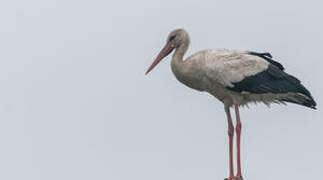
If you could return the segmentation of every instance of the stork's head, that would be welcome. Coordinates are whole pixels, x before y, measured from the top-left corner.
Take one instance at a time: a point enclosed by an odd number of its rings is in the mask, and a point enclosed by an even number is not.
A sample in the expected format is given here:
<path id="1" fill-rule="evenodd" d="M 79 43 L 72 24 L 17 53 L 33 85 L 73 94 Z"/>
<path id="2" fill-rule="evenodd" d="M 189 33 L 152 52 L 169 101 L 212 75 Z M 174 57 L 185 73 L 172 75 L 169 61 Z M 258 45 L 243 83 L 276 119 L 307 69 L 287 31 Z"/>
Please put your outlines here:
<path id="1" fill-rule="evenodd" d="M 189 41 L 189 37 L 187 32 L 183 29 L 176 29 L 169 33 L 168 37 L 166 41 L 166 45 L 169 42 L 172 47 L 177 48 L 181 45 L 185 43 L 189 43 L 186 41 Z"/>
<path id="2" fill-rule="evenodd" d="M 166 45 L 164 47 L 160 52 L 155 60 L 148 69 L 145 74 L 148 74 L 162 59 L 168 55 L 175 49 L 181 46 L 182 45 L 188 45 L 189 43 L 189 36 L 187 32 L 183 29 L 175 29 L 169 34 L 166 41 Z"/>

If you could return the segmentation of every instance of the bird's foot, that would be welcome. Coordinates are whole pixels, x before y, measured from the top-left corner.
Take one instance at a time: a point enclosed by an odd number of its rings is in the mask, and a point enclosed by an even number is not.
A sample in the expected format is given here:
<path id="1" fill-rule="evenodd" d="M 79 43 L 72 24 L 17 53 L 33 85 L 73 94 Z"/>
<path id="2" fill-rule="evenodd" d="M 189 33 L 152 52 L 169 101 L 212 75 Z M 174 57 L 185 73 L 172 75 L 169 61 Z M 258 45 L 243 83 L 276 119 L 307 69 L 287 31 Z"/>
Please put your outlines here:
<path id="1" fill-rule="evenodd" d="M 225 180 L 242 180 L 244 179 L 240 176 L 233 176 L 231 177 L 223 179 Z"/>

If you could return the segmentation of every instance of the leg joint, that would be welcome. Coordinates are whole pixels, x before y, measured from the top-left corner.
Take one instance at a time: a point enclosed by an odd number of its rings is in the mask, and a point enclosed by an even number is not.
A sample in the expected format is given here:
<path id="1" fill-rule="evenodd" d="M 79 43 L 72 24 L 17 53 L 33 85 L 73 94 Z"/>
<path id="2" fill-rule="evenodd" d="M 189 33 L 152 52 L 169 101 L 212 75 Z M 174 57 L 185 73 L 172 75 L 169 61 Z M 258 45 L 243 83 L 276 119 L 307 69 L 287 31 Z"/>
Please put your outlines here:
<path id="1" fill-rule="evenodd" d="M 240 122 L 238 122 L 236 126 L 236 132 L 239 133 L 241 132 L 242 126 Z"/>
<path id="2" fill-rule="evenodd" d="M 234 128 L 233 127 L 229 127 L 228 130 L 228 134 L 229 136 L 233 136 L 234 134 Z"/>

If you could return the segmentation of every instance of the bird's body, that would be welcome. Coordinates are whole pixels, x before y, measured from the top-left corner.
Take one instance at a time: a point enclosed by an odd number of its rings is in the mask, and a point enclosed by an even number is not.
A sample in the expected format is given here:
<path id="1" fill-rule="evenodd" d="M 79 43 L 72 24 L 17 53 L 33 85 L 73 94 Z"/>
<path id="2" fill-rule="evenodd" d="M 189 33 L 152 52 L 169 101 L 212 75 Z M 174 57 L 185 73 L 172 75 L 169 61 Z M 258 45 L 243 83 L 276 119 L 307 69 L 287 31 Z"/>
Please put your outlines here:
<path id="1" fill-rule="evenodd" d="M 189 47 L 190 39 L 188 33 L 183 29 L 178 29 L 171 32 L 167 39 L 167 43 L 145 74 L 150 72 L 161 60 L 175 49 L 171 63 L 172 70 L 176 78 L 181 82 L 189 87 L 199 91 L 204 91 L 208 92 L 214 96 L 224 104 L 228 122 L 230 175 L 228 180 L 234 180 L 232 179 L 242 180 L 242 176 L 240 158 L 240 143 L 241 125 L 239 111 L 239 106 L 245 105 L 252 102 L 262 102 L 268 105 L 271 103 L 281 103 L 285 104 L 285 102 L 293 103 L 315 109 L 316 104 L 310 93 L 301 83 L 298 79 L 284 72 L 284 67 L 279 63 L 273 60 L 271 54 L 237 50 L 223 49 L 213 49 L 200 51 L 183 60 L 184 55 Z M 236 130 L 237 136 L 237 164 L 238 170 L 236 176 L 234 176 L 233 159 L 233 140 L 234 130 Z M 236 128 L 234 129 L 230 112 L 231 106 L 234 106 L 236 117 Z"/>
<path id="2" fill-rule="evenodd" d="M 226 49 L 212 49 L 208 50 L 203 50 L 194 54 L 183 61 L 184 60 L 179 61 L 175 52 L 171 64 L 172 70 L 177 79 L 184 84 L 196 90 L 208 92 L 224 103 L 228 108 L 234 104 L 245 105 L 251 102 L 262 102 L 268 105 L 271 103 L 277 103 L 292 102 L 314 108 L 315 104 L 310 94 L 300 83 L 297 79 L 286 73 L 274 64 L 261 57 L 246 51 Z M 280 86 L 289 86 L 289 90 L 283 87 Z M 273 63 L 274 61 L 270 58 Z M 248 87 L 243 87 L 248 85 Z"/>

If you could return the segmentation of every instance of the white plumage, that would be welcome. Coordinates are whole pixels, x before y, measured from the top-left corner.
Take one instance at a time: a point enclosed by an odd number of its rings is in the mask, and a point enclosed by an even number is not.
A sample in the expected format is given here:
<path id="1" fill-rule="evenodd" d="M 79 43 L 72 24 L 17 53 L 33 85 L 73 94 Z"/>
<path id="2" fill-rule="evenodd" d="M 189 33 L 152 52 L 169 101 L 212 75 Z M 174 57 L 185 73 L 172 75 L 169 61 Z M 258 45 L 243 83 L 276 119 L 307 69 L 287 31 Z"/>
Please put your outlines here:
<path id="1" fill-rule="evenodd" d="M 263 59 L 256 56 L 252 56 L 245 51 L 238 50 L 222 49 L 212 49 L 210 50 L 205 50 L 198 52 L 185 60 L 188 64 L 192 61 L 204 62 L 201 70 L 206 73 L 204 75 L 214 82 L 217 82 L 225 86 L 233 87 L 235 85 L 231 84 L 242 80 L 246 77 L 251 76 L 263 71 L 268 67 L 269 63 Z"/>
<path id="2" fill-rule="evenodd" d="M 278 95 L 272 95 L 268 94 L 266 97 L 260 97 L 246 93 L 242 94 L 233 92 L 227 89 L 227 87 L 234 87 L 233 83 L 241 81 L 246 77 L 254 75 L 267 69 L 269 64 L 267 61 L 257 56 L 250 55 L 246 51 L 225 49 L 211 49 L 209 50 L 204 50 L 196 53 L 180 63 L 172 63 L 172 66 L 173 72 L 179 81 L 192 88 L 201 91 L 207 91 L 223 102 L 228 107 L 234 104 L 244 105 L 249 102 L 263 102 L 268 105 L 271 102 L 275 102 L 274 98 Z M 176 62 L 177 60 L 173 57 L 172 61 Z M 174 66 L 180 66 L 178 67 L 173 67 Z M 176 57 L 176 55 L 172 56 Z"/>

